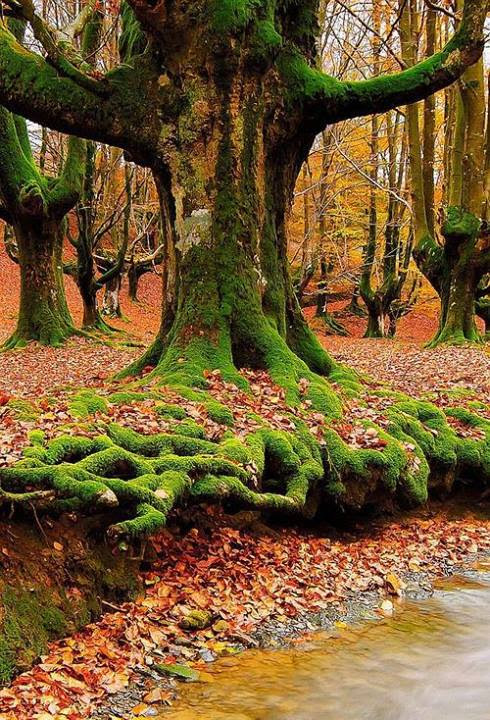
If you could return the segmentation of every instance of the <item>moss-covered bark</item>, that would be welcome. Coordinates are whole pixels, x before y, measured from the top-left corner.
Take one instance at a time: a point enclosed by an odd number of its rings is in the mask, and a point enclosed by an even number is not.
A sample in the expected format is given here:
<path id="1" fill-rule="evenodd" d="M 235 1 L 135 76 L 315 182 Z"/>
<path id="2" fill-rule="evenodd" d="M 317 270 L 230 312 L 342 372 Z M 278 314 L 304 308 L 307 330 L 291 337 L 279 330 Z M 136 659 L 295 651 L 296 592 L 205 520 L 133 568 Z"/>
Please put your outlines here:
<path id="1" fill-rule="evenodd" d="M 17 258 L 20 270 L 21 286 L 18 320 L 16 329 L 4 346 L 8 349 L 23 345 L 32 340 L 36 340 L 46 345 L 57 345 L 61 343 L 75 331 L 68 308 L 64 291 L 61 253 L 62 249 L 62 230 L 58 222 L 47 220 L 43 217 L 28 217 L 18 221 L 14 227 L 17 249 Z"/>
<path id="2" fill-rule="evenodd" d="M 458 343 L 477 342 L 481 339 L 475 324 L 475 305 L 477 289 L 481 279 L 482 270 L 480 266 L 477 246 L 480 221 L 460 208 L 449 208 L 442 230 L 445 240 L 439 270 L 441 277 L 440 284 L 441 312 L 438 332 L 432 342 L 433 346 L 442 342 Z"/>
<path id="3" fill-rule="evenodd" d="M 17 328 L 4 347 L 12 348 L 33 340 L 49 345 L 58 345 L 74 331 L 65 296 L 63 282 L 62 254 L 63 224 L 67 213 L 77 202 L 81 188 L 85 142 L 75 138 L 69 138 L 65 163 L 58 177 L 47 177 L 37 166 L 32 152 L 25 120 L 0 107 L 0 199 L 8 214 L 8 219 L 15 237 L 21 280 L 21 290 Z M 11 23 L 19 39 L 23 37 L 24 27 L 21 23 Z"/>
<path id="4" fill-rule="evenodd" d="M 485 95 L 483 61 L 481 59 L 464 73 L 461 82 L 452 89 L 450 117 L 454 125 L 446 134 L 445 169 L 448 207 L 443 208 L 444 221 L 441 230 L 443 244 L 438 243 L 433 230 L 433 196 L 431 178 L 433 184 L 432 144 L 428 135 L 433 129 L 430 107 L 425 115 L 424 140 L 424 157 L 419 153 L 421 148 L 418 109 L 411 105 L 407 110 L 415 236 L 414 256 L 419 268 L 439 294 L 441 305 L 438 331 L 430 344 L 476 342 L 481 339 L 475 325 L 475 303 L 478 286 L 490 267 L 490 256 L 485 228 L 482 222 L 484 203 Z M 414 63 L 415 32 L 416 20 L 401 2 L 402 9 L 401 35 L 404 59 L 409 65 Z M 432 31 L 430 22 L 428 28 L 429 36 Z"/>

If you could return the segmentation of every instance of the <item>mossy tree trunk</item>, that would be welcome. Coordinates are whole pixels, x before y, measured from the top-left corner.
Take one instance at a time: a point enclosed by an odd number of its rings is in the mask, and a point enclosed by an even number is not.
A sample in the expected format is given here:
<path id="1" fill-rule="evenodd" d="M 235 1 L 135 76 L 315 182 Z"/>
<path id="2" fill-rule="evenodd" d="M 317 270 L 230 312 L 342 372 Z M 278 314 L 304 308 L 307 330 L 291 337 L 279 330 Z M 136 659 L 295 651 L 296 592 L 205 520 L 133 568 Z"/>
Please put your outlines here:
<path id="1" fill-rule="evenodd" d="M 415 240 L 414 254 L 418 267 L 439 294 L 441 305 L 438 332 L 429 344 L 475 342 L 481 340 L 475 322 L 475 305 L 478 287 L 482 278 L 490 270 L 490 247 L 485 227 L 482 221 L 484 208 L 485 130 L 486 110 L 483 63 L 481 59 L 464 73 L 460 82 L 454 86 L 450 95 L 452 106 L 448 115 L 452 119 L 454 127 L 446 135 L 445 165 L 447 206 L 443 210 L 444 220 L 441 229 L 443 244 L 439 244 L 434 236 L 433 217 L 433 144 L 428 136 L 433 132 L 432 107 L 426 107 L 424 132 L 424 158 L 420 152 L 420 135 L 418 111 L 414 105 L 407 108 L 407 116 L 410 150 L 411 181 L 414 212 Z M 415 31 L 416 21 L 406 6 L 402 11 L 401 32 L 404 61 L 409 65 L 415 62 Z M 433 46 L 433 18 L 427 26 L 427 44 Z"/>
<path id="2" fill-rule="evenodd" d="M 58 345 L 75 332 L 66 301 L 63 279 L 62 245 L 67 215 L 78 201 L 82 187 L 85 158 L 85 141 L 74 137 L 68 139 L 65 159 L 59 177 L 49 177 L 44 171 L 45 154 L 41 152 L 41 166 L 37 165 L 33 155 L 26 120 L 0 107 L 0 200 L 5 213 L 4 217 L 12 226 L 15 237 L 21 280 L 21 288 L 18 321 L 16 329 L 4 346 L 9 349 L 33 340 L 49 345 Z M 18 20 L 9 20 L 9 27 L 19 43 L 24 39 L 25 23 Z M 88 15 L 80 27 L 80 32 L 91 23 Z"/>
<path id="3" fill-rule="evenodd" d="M 73 326 L 66 300 L 63 281 L 62 258 L 62 228 L 59 222 L 36 215 L 17 219 L 14 225 L 21 284 L 19 312 L 16 330 L 6 344 L 8 348 L 35 340 L 47 345 L 58 345 L 73 332 Z"/>
<path id="4" fill-rule="evenodd" d="M 438 287 L 441 300 L 441 312 L 438 332 L 432 342 L 433 345 L 443 342 L 461 343 L 468 342 L 477 342 L 481 339 L 475 323 L 476 305 L 478 288 L 486 266 L 485 254 L 481 255 L 478 250 L 480 222 L 475 216 L 465 212 L 460 208 L 452 207 L 448 209 L 446 220 L 442 228 L 442 232 L 445 240 L 443 253 L 440 257 L 439 265 L 441 276 Z"/>
<path id="5" fill-rule="evenodd" d="M 177 263 L 175 320 L 169 325 L 166 313 L 158 340 L 160 351 L 155 357 L 154 348 L 148 353 L 158 365 L 158 371 L 184 380 L 202 383 L 202 371 L 210 367 L 218 368 L 228 377 L 243 384 L 237 372 L 241 366 L 267 368 L 277 380 L 281 378 L 293 388 L 303 364 L 293 353 L 298 352 L 310 363 L 315 354 L 321 355 L 320 348 L 304 323 L 290 280 L 285 251 L 285 213 L 305 150 L 297 146 L 283 147 L 283 163 L 277 165 L 268 153 L 265 120 L 257 110 L 260 104 L 254 82 L 247 88 L 241 87 L 228 75 L 229 84 L 226 94 L 210 100 L 223 108 L 222 115 L 202 153 L 195 146 L 185 154 L 185 166 L 181 155 L 174 160 L 182 167 L 177 181 L 173 180 L 169 187 L 167 174 L 158 174 L 157 185 L 167 187 L 175 215 Z M 230 102 L 230 97 L 247 97 L 242 110 Z"/>
<path id="6" fill-rule="evenodd" d="M 58 345 L 75 331 L 67 305 L 63 282 L 62 255 L 62 241 L 66 214 L 76 202 L 81 179 L 80 174 L 84 141 L 70 138 L 64 169 L 59 178 L 49 180 L 40 173 L 34 162 L 30 148 L 25 121 L 0 108 L 0 135 L 2 142 L 0 153 L 0 195 L 15 237 L 16 253 L 20 271 L 21 287 L 17 328 L 4 346 L 9 349 L 33 340 L 50 345 Z"/>

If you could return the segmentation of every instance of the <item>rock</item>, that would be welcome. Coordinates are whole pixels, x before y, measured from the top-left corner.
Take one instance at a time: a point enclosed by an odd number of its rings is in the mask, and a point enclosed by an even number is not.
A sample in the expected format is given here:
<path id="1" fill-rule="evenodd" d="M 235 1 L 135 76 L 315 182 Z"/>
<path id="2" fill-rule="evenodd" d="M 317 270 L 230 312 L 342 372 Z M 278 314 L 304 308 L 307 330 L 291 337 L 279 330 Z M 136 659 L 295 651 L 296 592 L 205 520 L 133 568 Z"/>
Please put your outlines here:
<path id="1" fill-rule="evenodd" d="M 384 600 L 381 605 L 381 610 L 385 615 L 389 616 L 393 614 L 394 607 L 392 602 L 389 600 Z"/>
<path id="2" fill-rule="evenodd" d="M 199 652 L 200 657 L 204 662 L 209 663 L 214 662 L 215 659 L 216 661 L 216 654 L 206 648 L 202 648 Z"/>
<path id="3" fill-rule="evenodd" d="M 199 672 L 196 670 L 187 666 L 175 664 L 163 665 L 158 664 L 154 666 L 159 673 L 163 675 L 168 675 L 182 679 L 193 681 L 197 681 L 199 678 Z"/>
<path id="4" fill-rule="evenodd" d="M 180 620 L 179 625 L 182 629 L 194 631 L 205 629 L 211 625 L 213 617 L 211 612 L 204 610 L 192 610 Z"/>
<path id="5" fill-rule="evenodd" d="M 394 573 L 388 573 L 385 577 L 385 582 L 386 588 L 389 594 L 394 595 L 401 597 L 406 587 L 405 583 Z"/>
<path id="6" fill-rule="evenodd" d="M 229 623 L 226 621 L 221 619 L 216 622 L 212 627 L 213 630 L 218 633 L 226 632 L 229 628 Z"/>

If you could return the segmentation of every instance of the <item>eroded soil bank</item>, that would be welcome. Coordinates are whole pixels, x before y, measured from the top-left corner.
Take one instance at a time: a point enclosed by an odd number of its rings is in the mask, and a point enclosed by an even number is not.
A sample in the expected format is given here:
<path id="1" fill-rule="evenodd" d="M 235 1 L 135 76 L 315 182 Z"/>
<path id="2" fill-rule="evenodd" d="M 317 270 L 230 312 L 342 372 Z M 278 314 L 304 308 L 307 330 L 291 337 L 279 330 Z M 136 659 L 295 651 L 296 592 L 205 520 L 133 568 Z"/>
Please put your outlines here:
<path id="1" fill-rule="evenodd" d="M 0 550 L 0 684 L 6 684 L 20 673 L 27 670 L 46 653 L 50 642 L 68 636 L 98 618 L 116 603 L 135 596 L 140 588 L 139 562 L 130 558 L 127 553 L 114 552 L 103 539 L 97 528 L 97 519 L 88 520 L 66 515 L 56 522 L 44 517 L 41 523 L 36 514 L 32 521 L 0 522 L 1 545 Z"/>

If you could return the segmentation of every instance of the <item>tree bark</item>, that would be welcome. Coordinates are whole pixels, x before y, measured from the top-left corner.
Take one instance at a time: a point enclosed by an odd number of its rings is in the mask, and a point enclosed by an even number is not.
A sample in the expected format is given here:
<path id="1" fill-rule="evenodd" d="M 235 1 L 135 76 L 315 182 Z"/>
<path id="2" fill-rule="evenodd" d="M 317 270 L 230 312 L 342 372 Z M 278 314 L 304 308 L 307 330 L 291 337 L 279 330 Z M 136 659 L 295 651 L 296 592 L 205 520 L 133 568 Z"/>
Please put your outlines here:
<path id="1" fill-rule="evenodd" d="M 21 283 L 20 301 L 17 327 L 5 346 L 11 348 L 24 345 L 29 341 L 36 340 L 45 345 L 59 345 L 73 333 L 74 328 L 68 308 L 64 288 L 61 252 L 62 248 L 62 232 L 59 223 L 38 216 L 16 222 L 14 226 L 18 255 Z"/>

